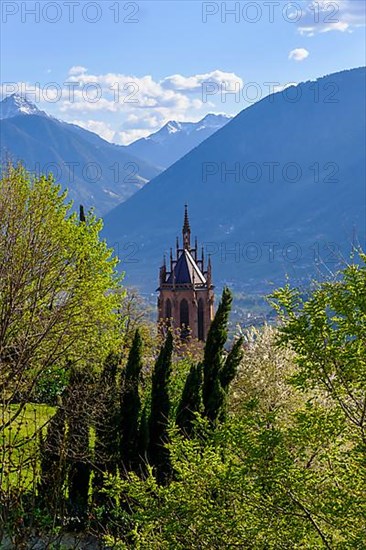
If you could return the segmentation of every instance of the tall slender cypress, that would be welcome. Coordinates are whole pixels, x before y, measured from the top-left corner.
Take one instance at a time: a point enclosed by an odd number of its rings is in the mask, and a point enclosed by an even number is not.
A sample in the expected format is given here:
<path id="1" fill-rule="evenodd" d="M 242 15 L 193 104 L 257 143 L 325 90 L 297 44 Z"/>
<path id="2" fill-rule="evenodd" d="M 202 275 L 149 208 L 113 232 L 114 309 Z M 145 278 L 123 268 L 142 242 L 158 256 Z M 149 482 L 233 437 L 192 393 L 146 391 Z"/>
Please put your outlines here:
<path id="1" fill-rule="evenodd" d="M 231 351 L 226 356 L 224 348 L 228 334 L 228 321 L 232 303 L 232 293 L 228 288 L 224 288 L 222 298 L 208 334 L 204 352 L 203 371 L 204 369 L 203 392 L 204 415 L 213 423 L 224 419 L 226 412 L 226 408 L 227 396 L 230 384 L 235 376 L 243 354 L 243 339 L 239 338 L 234 345 Z"/>
<path id="2" fill-rule="evenodd" d="M 222 388 L 226 391 L 228 390 L 229 386 L 235 377 L 237 373 L 238 368 L 243 357 L 243 345 L 244 341 L 243 337 L 239 337 L 234 344 L 231 350 L 227 356 L 222 368 L 220 375 L 220 381 Z"/>
<path id="3" fill-rule="evenodd" d="M 60 406 L 49 422 L 47 428 L 47 434 L 44 440 L 41 433 L 40 448 L 40 479 L 38 487 L 38 492 L 40 501 L 43 506 L 54 513 L 60 513 L 64 500 L 64 486 L 66 474 L 65 459 L 65 435 L 66 431 L 65 420 L 65 410 Z"/>
<path id="4" fill-rule="evenodd" d="M 149 424 L 149 440 L 148 455 L 149 461 L 155 468 L 157 480 L 163 484 L 168 478 L 170 471 L 170 466 L 169 453 L 165 446 L 168 441 L 168 425 L 171 406 L 168 388 L 172 367 L 173 337 L 171 332 L 168 332 L 166 340 L 156 361 L 152 378 L 151 403 L 151 408 Z"/>
<path id="5" fill-rule="evenodd" d="M 104 473 L 116 473 L 118 458 L 118 441 L 119 403 L 116 378 L 119 361 L 119 355 L 115 353 L 110 353 L 106 360 L 98 382 L 98 395 L 94 398 L 97 405 L 95 413 L 95 438 L 94 457 L 95 469 L 93 483 L 94 503 L 101 504 L 105 502 L 105 495 L 101 491 L 103 485 Z"/>
<path id="6" fill-rule="evenodd" d="M 228 288 L 224 288 L 220 304 L 210 327 L 207 338 L 204 351 L 203 370 L 204 374 L 203 387 L 203 393 L 204 414 L 211 422 L 215 422 L 219 418 L 223 404 L 225 400 L 225 392 L 220 382 L 220 376 L 224 360 L 224 346 L 226 342 L 228 334 L 228 322 L 232 301 L 232 294 Z"/>
<path id="7" fill-rule="evenodd" d="M 177 409 L 176 422 L 182 433 L 188 436 L 192 435 L 195 417 L 196 413 L 201 412 L 202 402 L 202 363 L 192 366 L 186 380 L 181 399 Z"/>
<path id="8" fill-rule="evenodd" d="M 139 471 L 138 473 L 143 477 L 145 477 L 147 470 L 148 455 L 149 439 L 149 403 L 146 401 L 142 411 L 139 428 L 138 453 L 140 464 Z"/>
<path id="9" fill-rule="evenodd" d="M 227 404 L 229 388 L 231 383 L 234 379 L 237 373 L 239 365 L 242 360 L 243 356 L 243 344 L 244 340 L 241 336 L 234 344 L 231 350 L 227 356 L 220 373 L 220 383 L 224 393 L 223 395 L 223 399 L 220 405 L 220 411 L 218 417 L 218 421 L 224 421 L 226 416 L 227 410 Z"/>
<path id="10" fill-rule="evenodd" d="M 90 474 L 89 423 L 90 425 L 90 412 L 88 404 L 89 382 L 90 382 L 89 375 L 84 371 L 79 371 L 73 368 L 70 378 L 67 394 L 67 400 L 66 409 L 68 429 L 67 446 L 67 460 L 69 464 L 68 475 L 68 489 L 70 512 L 81 520 L 84 518 L 87 511 Z"/>
<path id="11" fill-rule="evenodd" d="M 120 459 L 121 469 L 126 471 L 137 470 L 140 462 L 139 457 L 139 422 L 141 403 L 139 392 L 139 384 L 142 367 L 142 358 L 143 342 L 138 328 L 135 333 L 125 370 L 122 374 L 121 385 L 121 410 L 120 433 Z"/>
<path id="12" fill-rule="evenodd" d="M 85 206 L 81 205 L 79 207 L 79 220 L 81 223 L 85 223 L 86 222 L 86 218 L 85 214 L 84 207 Z"/>

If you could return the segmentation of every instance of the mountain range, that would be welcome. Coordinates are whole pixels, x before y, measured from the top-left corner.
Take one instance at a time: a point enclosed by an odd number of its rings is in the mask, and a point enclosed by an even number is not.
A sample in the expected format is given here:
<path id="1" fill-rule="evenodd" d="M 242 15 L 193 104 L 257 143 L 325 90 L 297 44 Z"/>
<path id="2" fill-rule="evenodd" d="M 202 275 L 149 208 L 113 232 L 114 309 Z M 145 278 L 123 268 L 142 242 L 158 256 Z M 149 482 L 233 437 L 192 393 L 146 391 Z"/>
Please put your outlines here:
<path id="1" fill-rule="evenodd" d="M 48 170 L 53 172 L 57 181 L 69 189 L 69 197 L 73 200 L 76 207 L 81 203 L 88 209 L 93 207 L 98 215 L 103 215 L 128 198 L 163 170 L 169 164 L 178 159 L 219 128 L 231 118 L 223 115 L 208 115 L 198 123 L 182 123 L 171 121 L 160 130 L 146 139 L 138 141 L 128 146 L 122 146 L 107 142 L 96 134 L 73 124 L 66 123 L 48 115 L 25 97 L 18 94 L 12 94 L 0 102 L 0 120 L 1 154 L 2 160 L 22 161 L 29 170 L 37 172 Z"/>
<path id="2" fill-rule="evenodd" d="M 166 124 L 158 131 L 145 138 L 139 139 L 126 147 L 129 152 L 153 164 L 165 169 L 181 158 L 230 121 L 233 117 L 229 115 L 217 114 L 210 113 L 198 122 L 186 122 L 170 121 Z"/>
<path id="3" fill-rule="evenodd" d="M 130 196 L 161 171 L 158 168 L 128 153 L 124 147 L 109 143 L 95 134 L 75 125 L 66 123 L 47 115 L 24 97 L 13 94 L 1 102 L 0 109 L 2 119 L 0 120 L 1 156 L 3 160 L 22 161 L 30 171 L 37 172 L 52 171 L 57 181 L 69 189 L 69 197 L 74 201 L 75 205 L 82 204 L 88 209 L 94 207 L 97 214 L 102 215 Z"/>
<path id="4" fill-rule="evenodd" d="M 211 253 L 214 277 L 219 284 L 230 283 L 233 287 L 269 289 L 271 284 L 283 283 L 289 273 L 297 282 L 306 281 L 320 270 L 332 272 L 350 251 L 353 244 L 365 244 L 365 67 L 328 75 L 315 81 L 305 82 L 272 95 L 247 108 L 201 144 L 147 184 L 133 196 L 105 216 L 104 234 L 122 259 L 121 267 L 127 274 L 126 280 L 150 292 L 154 290 L 163 253 L 169 254 L 169 247 L 175 245 L 175 236 L 180 233 L 184 206 L 188 202 L 192 232 L 198 234 L 206 254 Z"/>

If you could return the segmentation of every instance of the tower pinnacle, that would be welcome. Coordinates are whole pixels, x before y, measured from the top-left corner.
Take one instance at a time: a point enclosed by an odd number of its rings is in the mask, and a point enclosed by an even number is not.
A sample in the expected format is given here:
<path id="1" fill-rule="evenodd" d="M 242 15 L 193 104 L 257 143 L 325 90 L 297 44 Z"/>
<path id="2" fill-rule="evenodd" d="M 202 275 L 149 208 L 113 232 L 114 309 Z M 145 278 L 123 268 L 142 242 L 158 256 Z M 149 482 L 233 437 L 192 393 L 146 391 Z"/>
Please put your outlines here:
<path id="1" fill-rule="evenodd" d="M 189 250 L 190 248 L 190 237 L 191 231 L 189 222 L 188 211 L 188 206 L 189 205 L 185 204 L 185 208 L 184 221 L 182 233 L 183 237 L 183 248 Z"/>
<path id="2" fill-rule="evenodd" d="M 185 205 L 182 231 L 183 237 L 183 245 L 179 247 L 179 241 L 177 237 L 175 256 L 170 248 L 170 265 L 168 270 L 169 255 L 163 262 L 160 272 L 160 279 L 158 303 L 158 319 L 162 324 L 162 329 L 167 325 L 180 330 L 181 339 L 191 338 L 205 341 L 213 318 L 214 288 L 212 284 L 211 268 L 210 261 L 207 270 L 204 269 L 204 260 L 202 248 L 202 257 L 199 256 L 197 238 L 194 239 L 194 247 L 191 249 L 191 231 L 187 205 Z"/>

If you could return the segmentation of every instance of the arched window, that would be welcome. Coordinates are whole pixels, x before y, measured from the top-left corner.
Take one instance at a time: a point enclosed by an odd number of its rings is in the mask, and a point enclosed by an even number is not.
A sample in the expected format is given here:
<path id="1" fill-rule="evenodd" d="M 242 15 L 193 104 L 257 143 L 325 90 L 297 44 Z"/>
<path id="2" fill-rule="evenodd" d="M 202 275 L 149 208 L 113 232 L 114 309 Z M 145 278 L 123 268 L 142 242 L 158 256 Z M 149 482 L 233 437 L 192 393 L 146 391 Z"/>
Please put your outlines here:
<path id="1" fill-rule="evenodd" d="M 186 299 L 182 299 L 180 303 L 180 325 L 182 329 L 187 329 L 189 326 L 189 308 L 188 303 Z"/>
<path id="2" fill-rule="evenodd" d="M 166 300 L 165 309 L 165 318 L 170 326 L 171 323 L 172 311 L 172 307 L 170 299 L 169 298 Z"/>
<path id="3" fill-rule="evenodd" d="M 202 341 L 204 340 L 204 302 L 202 298 L 200 298 L 198 302 L 198 339 Z"/>

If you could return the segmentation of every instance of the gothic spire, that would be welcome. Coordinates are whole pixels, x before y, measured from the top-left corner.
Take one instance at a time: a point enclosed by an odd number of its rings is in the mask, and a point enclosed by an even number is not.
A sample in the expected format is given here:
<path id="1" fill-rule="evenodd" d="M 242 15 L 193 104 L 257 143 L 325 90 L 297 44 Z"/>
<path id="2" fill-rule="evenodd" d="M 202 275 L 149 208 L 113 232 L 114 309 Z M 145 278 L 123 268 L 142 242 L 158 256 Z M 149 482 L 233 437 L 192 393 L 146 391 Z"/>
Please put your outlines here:
<path id="1" fill-rule="evenodd" d="M 188 215 L 188 206 L 189 205 L 185 204 L 185 211 L 183 228 L 182 232 L 183 238 L 183 248 L 189 250 L 190 248 L 190 233 L 191 233 Z"/>

